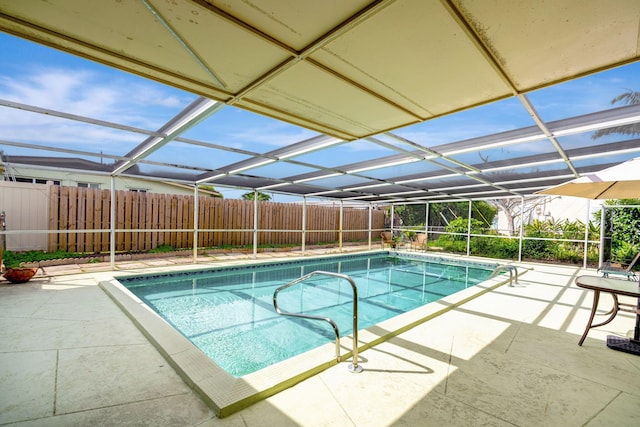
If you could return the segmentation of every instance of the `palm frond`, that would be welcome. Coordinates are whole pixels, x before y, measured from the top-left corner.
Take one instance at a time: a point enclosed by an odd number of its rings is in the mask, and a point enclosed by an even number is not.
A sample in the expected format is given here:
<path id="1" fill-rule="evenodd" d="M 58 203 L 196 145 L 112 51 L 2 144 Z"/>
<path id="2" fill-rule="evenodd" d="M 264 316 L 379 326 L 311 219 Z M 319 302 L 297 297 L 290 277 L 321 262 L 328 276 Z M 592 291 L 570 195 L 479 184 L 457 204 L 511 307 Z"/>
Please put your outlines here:
<path id="1" fill-rule="evenodd" d="M 632 124 L 612 127 L 598 130 L 590 137 L 593 139 L 597 139 L 604 136 L 613 134 L 628 135 L 640 135 L 640 123 L 634 123 Z"/>
<path id="2" fill-rule="evenodd" d="M 633 124 L 611 127 L 612 128 L 601 129 L 593 133 L 591 137 L 593 139 L 597 139 L 607 135 L 615 134 L 628 135 L 640 135 L 640 123 L 633 123 Z M 640 92 L 629 90 L 621 94 L 611 100 L 611 104 L 621 103 L 627 105 L 640 104 Z"/>
<path id="3" fill-rule="evenodd" d="M 611 104 L 621 103 L 627 105 L 640 104 L 640 92 L 634 91 L 629 90 L 629 91 L 621 94 L 611 100 Z"/>

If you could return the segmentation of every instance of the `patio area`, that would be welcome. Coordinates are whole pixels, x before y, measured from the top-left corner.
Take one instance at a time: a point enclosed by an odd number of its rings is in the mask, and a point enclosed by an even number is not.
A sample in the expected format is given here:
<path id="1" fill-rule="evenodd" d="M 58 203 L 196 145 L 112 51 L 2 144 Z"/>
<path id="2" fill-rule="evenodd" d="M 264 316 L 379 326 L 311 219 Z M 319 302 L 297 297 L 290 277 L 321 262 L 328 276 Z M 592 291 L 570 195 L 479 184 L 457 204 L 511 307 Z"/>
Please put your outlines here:
<path id="1" fill-rule="evenodd" d="M 360 354 L 364 372 L 351 375 L 343 362 L 297 385 L 226 418 L 219 419 L 173 369 L 131 321 L 99 287 L 98 282 L 114 275 L 105 264 L 47 267 L 47 275 L 21 285 L 0 285 L 0 424 L 22 426 L 82 425 L 245 426 L 279 425 L 326 426 L 449 425 L 534 426 L 547 425 L 630 426 L 640 424 L 640 358 L 606 348 L 606 335 L 625 336 L 634 323 L 632 314 L 621 313 L 608 326 L 592 329 L 582 348 L 577 345 L 588 319 L 593 294 L 574 285 L 577 275 L 596 275 L 595 270 L 545 264 L 517 264 L 529 269 L 514 287 L 502 286 L 430 320 L 417 327 Z M 167 258 L 116 264 L 118 273 L 192 268 L 188 258 Z M 201 259 L 197 265 L 248 262 L 247 254 Z M 609 309 L 610 297 L 601 297 L 600 314 Z M 262 258 L 276 258 L 295 254 L 258 254 Z"/>
<path id="2" fill-rule="evenodd" d="M 24 285 L 11 285 L 0 278 L 0 426 L 341 426 L 636 426 L 640 425 L 640 357 L 607 349 L 607 334 L 625 338 L 634 324 L 634 315 L 620 312 L 613 322 L 592 330 L 582 346 L 577 345 L 589 318 L 593 293 L 575 286 L 576 276 L 598 274 L 586 267 L 608 259 L 606 232 L 591 231 L 592 205 L 575 214 L 576 203 L 550 208 L 555 198 L 539 198 L 542 190 L 622 164 L 640 156 L 640 42 L 640 1 L 527 2 L 365 0 L 350 2 L 308 0 L 302 8 L 277 0 L 248 1 L 24 2 L 0 0 L 0 41 L 7 66 L 0 72 L 0 236 L 3 250 L 110 254 L 146 253 L 161 247 L 197 252 L 199 248 L 253 248 L 253 254 L 237 253 L 173 257 L 54 266 Z M 429 243 L 442 235 L 467 236 L 466 254 L 489 254 L 471 246 L 472 235 L 495 256 L 513 259 L 560 259 L 545 243 L 561 240 L 567 260 L 583 258 L 582 266 L 518 263 L 524 273 L 515 287 L 500 285 L 472 298 L 458 292 L 459 304 L 446 299 L 434 303 L 438 316 L 415 315 L 427 321 L 359 354 L 364 373 L 350 374 L 343 362 L 227 417 L 218 419 L 194 380 L 186 379 L 152 342 L 99 285 L 122 274 L 185 270 L 301 256 L 301 252 L 258 252 L 259 245 L 298 245 L 370 241 L 383 231 L 415 233 L 415 227 Z M 556 235 L 543 228 L 528 236 L 523 227 L 536 221 L 558 225 L 565 219 L 573 223 Z M 485 202 L 500 206 L 507 221 L 495 221 Z M 396 333 L 387 323 L 368 329 L 373 336 Z M 228 397 L 228 384 L 200 375 Z M 599 314 L 610 309 L 611 296 L 602 296 Z M 636 251 L 640 242 L 611 235 Z M 609 195 L 610 199 L 640 196 L 633 182 L 631 195 Z M 319 248 L 303 255 L 344 252 Z M 371 250 L 370 246 L 344 248 L 349 252 Z M 586 227 L 583 232 L 572 226 L 576 218 Z M 523 255 L 524 237 L 534 244 Z M 180 353 L 199 368 L 201 360 Z M 464 251 L 458 247 L 437 246 L 444 251 Z M 243 376 L 251 391 L 261 389 Z M 472 228 L 474 218 L 486 225 Z"/>

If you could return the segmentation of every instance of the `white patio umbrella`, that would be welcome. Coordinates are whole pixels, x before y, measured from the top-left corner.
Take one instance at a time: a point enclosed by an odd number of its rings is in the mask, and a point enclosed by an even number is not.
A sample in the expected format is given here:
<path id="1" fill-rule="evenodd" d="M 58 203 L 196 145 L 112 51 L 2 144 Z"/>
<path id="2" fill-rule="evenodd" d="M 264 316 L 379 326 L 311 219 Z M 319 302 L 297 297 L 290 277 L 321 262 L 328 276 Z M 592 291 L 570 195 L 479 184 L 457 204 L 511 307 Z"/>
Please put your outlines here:
<path id="1" fill-rule="evenodd" d="M 640 198 L 640 158 L 635 158 L 612 167 L 594 173 L 588 174 L 563 184 L 558 185 L 542 191 L 537 192 L 537 194 L 554 195 L 562 195 L 594 199 L 617 199 Z M 640 297 L 639 299 L 635 327 L 633 331 L 633 340 L 614 336 L 607 336 L 607 346 L 612 349 L 633 354 L 640 355 Z"/>
<path id="2" fill-rule="evenodd" d="M 538 192 L 535 194 L 552 195 L 561 195 L 579 197 L 593 199 L 619 199 L 640 198 L 640 157 L 638 157 L 612 167 L 596 172 L 588 174 L 565 183 Z"/>

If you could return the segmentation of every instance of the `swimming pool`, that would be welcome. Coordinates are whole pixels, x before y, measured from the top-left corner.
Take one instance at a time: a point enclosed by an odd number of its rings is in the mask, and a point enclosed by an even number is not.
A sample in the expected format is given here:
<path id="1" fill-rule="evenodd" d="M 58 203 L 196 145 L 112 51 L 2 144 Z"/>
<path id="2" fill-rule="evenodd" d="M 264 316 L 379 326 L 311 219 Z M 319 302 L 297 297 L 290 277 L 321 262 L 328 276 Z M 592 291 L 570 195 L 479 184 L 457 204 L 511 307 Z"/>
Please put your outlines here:
<path id="1" fill-rule="evenodd" d="M 180 280 L 189 289 L 188 293 L 231 297 L 240 284 L 227 283 L 226 293 L 218 286 L 209 283 L 211 273 L 220 273 L 234 281 L 239 277 L 251 278 L 251 290 L 245 290 L 240 293 L 252 292 L 250 299 L 255 305 L 243 300 L 232 305 L 257 313 L 268 308 L 273 317 L 272 291 L 264 289 L 264 299 L 257 298 L 262 287 L 257 287 L 252 278 L 262 276 L 262 269 L 271 270 L 276 267 L 284 267 L 289 273 L 268 273 L 273 281 L 284 284 L 291 278 L 298 278 L 313 269 L 329 269 L 328 263 L 339 262 L 335 267 L 342 273 L 348 272 L 366 279 L 359 287 L 359 299 L 365 298 L 378 308 L 383 307 L 397 315 L 365 328 L 362 319 L 359 324 L 358 341 L 359 354 L 398 335 L 462 305 L 509 282 L 509 277 L 495 276 L 474 285 L 477 279 L 469 272 L 474 268 L 490 271 L 498 266 L 495 262 L 461 257 L 390 251 L 375 251 L 364 254 L 376 259 L 389 257 L 396 258 L 390 274 L 402 278 L 399 284 L 380 286 L 401 289 L 399 293 L 383 297 L 367 291 L 380 284 L 371 278 L 382 274 L 374 270 L 358 274 L 358 270 L 371 262 L 362 260 L 360 255 L 324 255 L 294 259 L 230 261 L 236 264 L 225 267 L 189 266 L 159 267 L 138 275 L 124 274 L 99 281 L 99 285 L 133 322 L 183 379 L 205 401 L 218 417 L 225 417 L 290 387 L 340 363 L 335 356 L 335 344 L 331 342 L 243 376 L 234 376 L 222 368 L 119 281 L 142 288 L 149 285 L 146 281 L 172 279 L 166 290 L 167 295 L 174 291 L 168 289 Z M 422 277 L 414 272 L 408 273 L 403 266 L 416 266 L 407 260 L 421 261 L 442 266 L 425 272 L 425 288 L 423 293 L 422 283 L 410 287 L 408 277 Z M 440 283 L 427 284 L 427 280 L 454 272 L 459 282 L 457 291 L 445 297 Z M 343 297 L 349 303 L 352 299 L 346 281 L 338 292 L 335 285 L 321 294 L 334 303 Z M 353 343 L 349 324 L 341 326 L 342 360 L 348 360 Z M 411 294 L 424 304 L 407 312 L 392 307 L 391 302 L 403 301 L 403 306 Z M 314 325 L 313 333 L 331 340 L 335 339 L 326 325 Z M 286 310 L 293 310 L 288 300 L 284 297 L 281 302 Z M 316 287 L 310 284 L 295 289 L 307 292 Z M 295 337 L 286 336 L 287 344 L 297 344 Z M 246 326 L 264 325 L 268 322 L 251 321 Z M 364 364 L 364 376 L 366 372 L 366 354 L 357 359 Z M 234 344 L 231 353 L 243 346 Z M 251 348 L 259 348 L 252 343 L 243 343 Z M 316 304 L 321 300 L 317 297 L 311 303 Z M 305 310 L 313 306 L 305 302 Z M 195 317 L 192 312 L 187 317 Z"/>
<path id="2" fill-rule="evenodd" d="M 217 364 L 235 377 L 241 377 L 336 340 L 334 332 L 327 323 L 278 315 L 274 310 L 272 299 L 276 288 L 311 272 L 319 270 L 349 275 L 358 287 L 358 330 L 363 329 L 475 285 L 487 279 L 497 265 L 465 262 L 385 253 L 343 256 L 316 260 L 304 260 L 191 272 L 119 278 L 120 283 L 168 322 Z M 289 312 L 302 313 L 331 318 L 338 326 L 342 337 L 353 333 L 352 290 L 348 282 L 334 277 L 318 276 L 283 291 L 278 295 L 280 307 Z"/>

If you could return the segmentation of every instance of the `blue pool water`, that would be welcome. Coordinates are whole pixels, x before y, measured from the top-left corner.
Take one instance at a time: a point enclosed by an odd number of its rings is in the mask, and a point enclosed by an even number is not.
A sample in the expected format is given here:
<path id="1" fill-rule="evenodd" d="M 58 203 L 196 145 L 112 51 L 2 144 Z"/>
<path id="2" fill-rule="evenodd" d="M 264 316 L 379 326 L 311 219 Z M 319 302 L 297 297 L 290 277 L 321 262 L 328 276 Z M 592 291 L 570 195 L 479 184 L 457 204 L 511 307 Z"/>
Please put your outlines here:
<path id="1" fill-rule="evenodd" d="M 120 282 L 179 331 L 220 366 L 234 376 L 242 376 L 335 340 L 333 329 L 324 322 L 278 315 L 273 308 L 273 295 L 276 288 L 313 271 L 319 270 L 347 274 L 353 278 L 358 288 L 359 330 L 431 302 L 486 280 L 496 266 L 491 264 L 466 264 L 419 257 L 395 256 L 385 253 L 380 253 L 237 267 L 230 267 L 204 271 L 120 278 Z M 314 276 L 310 280 L 282 291 L 278 296 L 279 307 L 284 311 L 318 315 L 333 319 L 339 327 L 341 336 L 352 334 L 353 314 L 352 288 L 346 280 L 325 276 Z"/>

